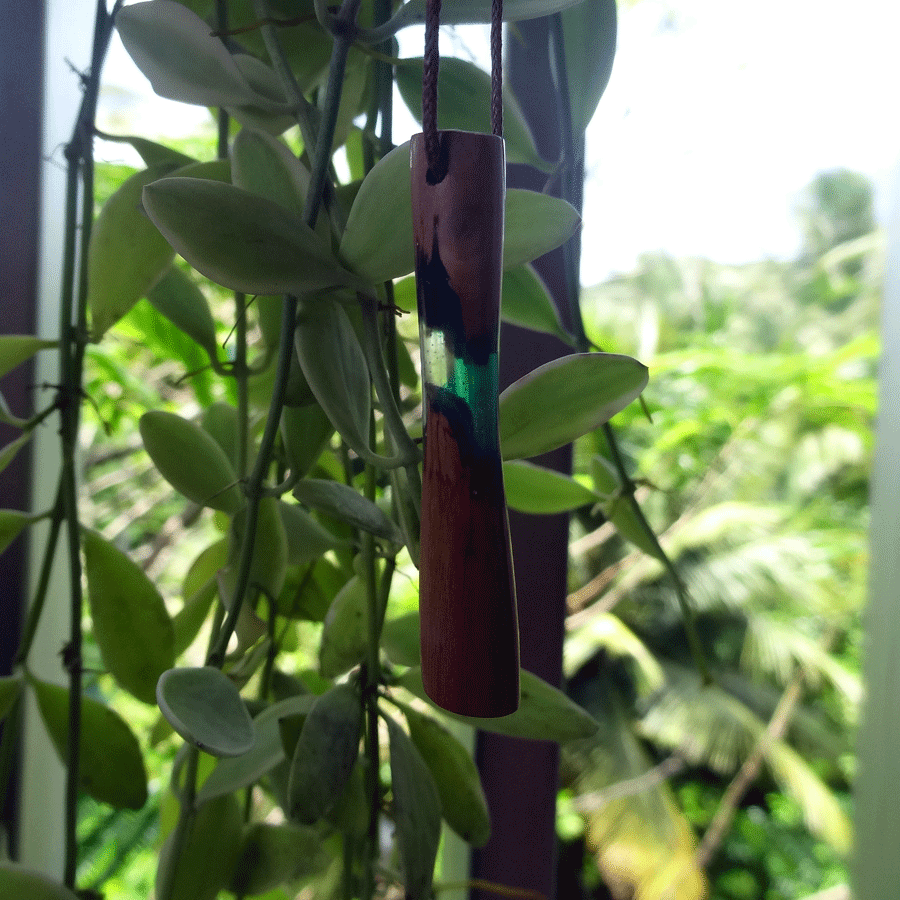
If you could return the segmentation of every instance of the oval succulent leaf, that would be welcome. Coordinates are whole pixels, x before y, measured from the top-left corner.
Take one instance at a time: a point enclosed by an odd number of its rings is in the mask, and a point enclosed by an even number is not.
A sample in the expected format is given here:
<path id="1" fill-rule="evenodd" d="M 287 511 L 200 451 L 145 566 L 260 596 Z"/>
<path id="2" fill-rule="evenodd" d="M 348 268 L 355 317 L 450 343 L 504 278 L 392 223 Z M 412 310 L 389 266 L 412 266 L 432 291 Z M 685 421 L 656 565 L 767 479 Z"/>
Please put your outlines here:
<path id="1" fill-rule="evenodd" d="M 391 781 L 394 803 L 394 815 L 405 882 L 405 897 L 409 900 L 423 900 L 431 895 L 434 867 L 440 838 L 442 809 L 439 793 L 433 777 L 419 751 L 401 727 L 390 718 L 386 718 L 389 734 Z"/>
<path id="2" fill-rule="evenodd" d="M 320 671 L 324 677 L 335 677 L 349 670 L 362 661 L 366 653 L 368 634 L 367 590 L 365 581 L 357 576 L 353 576 L 336 595 L 325 617 L 319 655 Z"/>
<path id="3" fill-rule="evenodd" d="M 456 833 L 472 846 L 481 847 L 487 843 L 491 832 L 490 817 L 478 770 L 471 755 L 450 731 L 434 719 L 405 706 L 404 713 L 408 723 L 410 736 L 432 774 L 440 796 L 443 818 Z"/>
<path id="4" fill-rule="evenodd" d="M 612 465 L 605 459 L 596 455 L 592 461 L 591 470 L 596 491 L 601 499 L 601 508 L 605 517 L 612 522 L 621 535 L 649 555 L 665 563 L 665 557 L 657 541 L 652 538 L 644 524 L 634 510 L 634 498 L 624 494 L 618 475 Z"/>
<path id="5" fill-rule="evenodd" d="M 342 541 L 318 523 L 304 510 L 296 504 L 280 502 L 278 507 L 284 527 L 287 541 L 287 561 L 290 566 L 306 565 L 317 560 L 327 552 L 341 545 Z"/>
<path id="6" fill-rule="evenodd" d="M 586 505 L 597 503 L 600 499 L 597 495 L 574 479 L 559 472 L 524 461 L 507 461 L 503 465 L 504 483 L 508 506 L 516 511 L 533 514 L 554 514 L 573 510 Z"/>
<path id="7" fill-rule="evenodd" d="M 232 515 L 241 507 L 243 500 L 232 465 L 225 453 L 212 436 L 196 424 L 173 413 L 156 410 L 144 414 L 140 419 L 139 428 L 145 449 L 156 467 L 169 484 L 186 497 L 197 503 Z"/>
<path id="8" fill-rule="evenodd" d="M 438 100 L 439 128 L 486 133 L 491 133 L 491 75 L 470 61 L 454 57 L 446 57 L 441 60 L 439 69 Z M 517 100 L 505 82 L 502 89 L 504 138 L 507 162 L 527 164 L 546 172 L 552 168 L 540 156 Z M 396 68 L 396 82 L 401 96 L 417 122 L 422 123 L 423 58 L 403 59 Z"/>
<path id="9" fill-rule="evenodd" d="M 224 673 L 213 667 L 169 669 L 160 679 L 157 686 L 157 698 L 160 710 L 176 732 L 187 741 L 210 755 L 220 757 L 240 756 L 252 748 L 255 738 L 254 725 L 236 687 Z"/>
<path id="10" fill-rule="evenodd" d="M 107 803 L 116 808 L 141 809 L 147 798 L 147 778 L 140 747 L 137 740 L 123 719 L 110 708 L 88 696 L 81 696 L 81 715 L 79 784 L 82 790 L 100 802 Z M 64 764 L 67 758 L 69 707 L 69 690 L 31 678 L 41 716 L 54 746 Z"/>
<path id="11" fill-rule="evenodd" d="M 153 0 L 131 5 L 118 12 L 116 25 L 125 48 L 158 95 L 176 101 L 205 106 L 220 107 L 250 103 L 259 99 L 249 85 L 221 40 L 212 35 L 210 26 L 185 6 L 172 0 Z"/>
<path id="12" fill-rule="evenodd" d="M 630 357 L 611 354 L 591 353 L 570 355 L 550 362 L 529 373 L 502 392 L 499 404 L 500 436 L 503 459 L 508 460 L 536 456 L 562 446 L 602 425 L 636 398 L 646 385 L 648 378 L 647 367 Z"/>
<path id="13" fill-rule="evenodd" d="M 354 271 L 375 285 L 412 272 L 415 264 L 412 234 L 411 189 L 410 178 L 409 141 L 393 149 L 377 163 L 365 177 L 352 205 L 340 246 L 340 257 Z M 392 210 L 390 228 L 383 227 L 386 209 Z"/>
<path id="14" fill-rule="evenodd" d="M 352 488 L 338 482 L 319 479 L 302 479 L 293 491 L 295 497 L 301 502 L 350 525 L 368 532 L 396 544 L 402 544 L 402 537 L 396 525 L 379 507 Z"/>
<path id="15" fill-rule="evenodd" d="M 616 0 L 583 0 L 561 14 L 566 69 L 570 95 L 572 133 L 577 135 L 584 132 L 594 113 L 611 76 L 616 48 L 617 32 L 617 9 Z"/>
<path id="16" fill-rule="evenodd" d="M 521 265 L 509 269 L 503 273 L 501 316 L 504 321 L 523 328 L 554 335 L 570 345 L 574 342 L 561 324 L 557 311 L 544 284 L 532 266 L 528 265 Z"/>
<path id="17" fill-rule="evenodd" d="M 88 253 L 88 305 L 91 315 L 92 340 L 97 341 L 149 291 L 170 267 L 174 254 L 170 245 L 141 209 L 142 192 L 145 186 L 171 172 L 171 164 L 140 171 L 127 179 L 103 206 L 92 229 Z"/>
<path id="18" fill-rule="evenodd" d="M 162 673 L 174 665 L 174 627 L 162 596 L 141 568 L 119 549 L 95 532 L 87 530 L 83 532 L 85 568 L 94 635 L 104 662 L 118 684 L 144 703 L 155 704 L 155 691 L 157 682 Z"/>
<path id="19" fill-rule="evenodd" d="M 232 146 L 232 173 L 235 186 L 280 204 L 298 215 L 302 215 L 304 200 L 308 187 L 309 173 L 299 160 L 283 142 L 262 131 L 245 128 L 236 137 Z"/>
<path id="20" fill-rule="evenodd" d="M 359 696 L 349 684 L 340 684 L 317 698 L 306 718 L 291 762 L 288 795 L 290 818 L 304 824 L 311 824 L 324 816 L 335 806 L 346 786 L 358 755 L 361 730 L 361 709 Z"/>
<path id="21" fill-rule="evenodd" d="M 302 219 L 283 206 L 231 185 L 206 179 L 172 177 L 159 180 L 144 187 L 143 201 L 147 214 L 172 247 L 200 272 L 224 287 L 249 294 L 302 294 L 339 286 L 367 289 L 368 284 L 342 268 L 328 247 Z"/>
<path id="22" fill-rule="evenodd" d="M 232 879 L 240 851 L 243 819 L 239 803 L 233 793 L 199 805 L 181 852 L 176 856 L 174 850 L 175 834 L 171 832 L 160 850 L 155 887 L 159 893 L 163 883 L 170 885 L 169 900 L 215 900 Z"/>
<path id="23" fill-rule="evenodd" d="M 599 726 L 595 719 L 558 689 L 523 668 L 520 672 L 520 705 L 517 711 L 507 716 L 496 718 L 471 718 L 441 711 L 451 718 L 477 728 L 509 736 L 541 740 L 552 740 L 560 743 L 592 736 Z M 399 678 L 398 684 L 432 705 L 424 690 L 420 668 L 411 668 Z"/>
<path id="24" fill-rule="evenodd" d="M 146 293 L 146 297 L 153 307 L 204 349 L 211 358 L 217 358 L 217 345 L 215 325 L 206 297 L 197 285 L 183 272 L 177 266 L 171 265 L 162 276 Z"/>
<path id="25" fill-rule="evenodd" d="M 0 339 L 0 378 L 34 355 L 37 351 L 58 346 L 58 341 L 45 340 L 29 335 L 2 335 Z"/>
<path id="26" fill-rule="evenodd" d="M 581 219 L 576 209 L 566 201 L 553 196 L 523 189 L 508 189 L 506 193 L 505 231 L 503 258 L 503 268 L 508 269 L 529 262 L 560 246 L 576 232 L 581 223 Z"/>
<path id="27" fill-rule="evenodd" d="M 295 337 L 295 346 L 303 373 L 318 403 L 327 415 L 334 427 L 351 449 L 366 460 L 372 457 L 369 442 L 372 398 L 368 367 L 355 331 L 345 311 L 335 302 L 323 300 L 318 302 L 308 301 L 301 305 Z"/>
<path id="28" fill-rule="evenodd" d="M 40 874 L 32 872 L 17 864 L 10 861 L 0 861 L 0 897 L 18 900 L 79 900 L 77 895 L 64 886 Z"/>

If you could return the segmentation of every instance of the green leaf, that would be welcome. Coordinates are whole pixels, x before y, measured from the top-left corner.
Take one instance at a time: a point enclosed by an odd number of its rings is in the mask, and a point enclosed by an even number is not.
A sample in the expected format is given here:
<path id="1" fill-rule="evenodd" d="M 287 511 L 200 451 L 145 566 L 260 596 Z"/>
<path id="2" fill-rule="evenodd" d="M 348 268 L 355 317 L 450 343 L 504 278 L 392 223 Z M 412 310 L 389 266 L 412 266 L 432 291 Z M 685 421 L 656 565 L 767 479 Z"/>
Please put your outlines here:
<path id="1" fill-rule="evenodd" d="M 308 877 L 325 868 L 332 858 L 319 830 L 290 824 L 272 824 L 257 822 L 245 828 L 238 862 L 229 889 L 239 897 L 256 896 L 266 893 L 284 883 L 294 882 L 298 879 Z"/>
<path id="2" fill-rule="evenodd" d="M 0 896 L 9 900 L 79 900 L 78 896 L 67 888 L 40 874 L 34 873 L 8 860 L 2 860 L 0 864 Z"/>
<path id="3" fill-rule="evenodd" d="M 19 511 L 2 509 L 0 512 L 0 554 L 12 543 L 25 527 L 35 521 L 35 517 Z"/>
<path id="4" fill-rule="evenodd" d="M 409 726 L 410 736 L 432 774 L 440 796 L 443 817 L 454 831 L 472 846 L 481 847 L 487 843 L 491 832 L 490 817 L 478 770 L 469 752 L 449 730 L 432 718 L 421 714 L 404 705 L 403 710 Z"/>
<path id="5" fill-rule="evenodd" d="M 551 15 L 577 3 L 580 0 L 505 0 L 503 7 L 503 19 L 508 22 L 519 21 Z M 441 23 L 445 25 L 472 23 L 487 23 L 491 21 L 492 0 L 456 0 L 441 10 Z M 391 21 L 391 26 L 396 25 L 394 31 L 413 25 L 424 25 L 426 12 L 426 0 L 408 0 L 398 11 Z"/>
<path id="6" fill-rule="evenodd" d="M 164 883 L 171 883 L 170 900 L 216 900 L 222 889 L 232 880 L 240 851 L 243 817 L 239 803 L 232 793 L 199 806 L 193 818 L 181 853 L 177 857 L 174 852 L 175 831 L 170 833 L 160 851 L 156 879 L 156 891 L 160 892 Z"/>
<path id="7" fill-rule="evenodd" d="M 471 62 L 454 57 L 443 57 L 440 62 L 438 92 L 438 128 L 491 134 L 492 129 L 491 116 L 491 75 Z M 503 123 L 507 162 L 528 164 L 547 173 L 553 168 L 541 158 L 517 100 L 505 82 L 503 88 Z M 418 123 L 422 125 L 423 58 L 402 59 L 396 68 L 396 83 L 402 98 Z"/>
<path id="8" fill-rule="evenodd" d="M 206 297 L 194 281 L 176 266 L 171 265 L 162 276 L 146 293 L 147 299 L 153 307 L 205 350 L 212 359 L 217 358 L 217 342 L 214 321 Z"/>
<path id="9" fill-rule="evenodd" d="M 364 459 L 371 460 L 373 455 L 369 447 L 371 408 L 371 390 L 368 367 L 356 334 L 346 312 L 335 302 L 322 300 L 318 302 L 305 302 L 301 304 L 295 336 L 295 345 L 302 370 L 315 397 L 337 431 L 351 449 Z"/>
<path id="10" fill-rule="evenodd" d="M 382 627 L 381 643 L 384 650 L 390 660 L 400 665 L 413 667 L 420 665 L 420 635 L 419 614 L 416 610 L 392 619 L 387 619 Z"/>
<path id="11" fill-rule="evenodd" d="M 231 185 L 206 179 L 171 176 L 144 187 L 143 201 L 147 214 L 172 247 L 200 272 L 224 287 L 249 294 L 302 294 L 339 286 L 366 289 L 368 285 L 342 268 L 332 255 L 330 249 L 302 219 L 280 205 Z"/>
<path id="12" fill-rule="evenodd" d="M 215 667 L 169 669 L 160 679 L 157 688 L 157 697 L 160 710 L 176 732 L 187 741 L 210 755 L 220 757 L 240 756 L 252 748 L 255 738 L 254 728 L 246 707 L 237 689 L 228 677 Z"/>
<path id="13" fill-rule="evenodd" d="M 394 804 L 394 817 L 404 874 L 405 897 L 409 900 L 423 900 L 431 896 L 433 873 L 441 833 L 441 803 L 439 793 L 433 777 L 416 746 L 398 724 L 389 717 L 385 717 L 389 732 L 391 782 Z"/>
<path id="14" fill-rule="evenodd" d="M 131 144 L 141 157 L 146 167 L 150 168 L 160 166 L 176 166 L 180 167 L 196 163 L 195 159 L 174 149 L 139 136 L 129 135 L 117 135 L 105 133 L 99 136 L 104 140 L 114 142 Z"/>
<path id="15" fill-rule="evenodd" d="M 213 602 L 218 594 L 218 586 L 215 580 L 211 579 L 194 593 L 186 596 L 183 606 L 172 619 L 174 635 L 174 655 L 177 660 L 191 645 L 199 633 L 208 615 Z"/>
<path id="16" fill-rule="evenodd" d="M 346 786 L 358 754 L 361 729 L 361 709 L 359 696 L 350 684 L 340 684 L 318 697 L 306 718 L 291 762 L 288 793 L 288 811 L 291 819 L 310 825 L 324 816 L 335 806 Z"/>
<path id="17" fill-rule="evenodd" d="M 303 479 L 293 490 L 294 495 L 300 502 L 325 513 L 356 528 L 361 529 L 398 545 L 403 543 L 402 537 L 396 525 L 379 507 L 352 488 L 338 482 L 319 479 Z"/>
<path id="18" fill-rule="evenodd" d="M 505 232 L 503 266 L 505 270 L 532 261 L 561 245 L 573 235 L 580 226 L 581 220 L 577 210 L 566 201 L 549 195 L 521 189 L 508 189 L 506 195 Z"/>
<path id="19" fill-rule="evenodd" d="M 655 541 L 650 537 L 634 509 L 634 500 L 622 492 L 622 485 L 612 464 L 602 457 L 596 456 L 592 459 L 591 470 L 596 493 L 602 497 L 601 508 L 605 517 L 612 522 L 621 535 L 649 555 L 665 563 L 665 555 Z"/>
<path id="20" fill-rule="evenodd" d="M 520 705 L 517 711 L 507 716 L 496 718 L 471 718 L 440 710 L 451 718 L 480 729 L 510 736 L 540 740 L 552 740 L 560 743 L 592 736 L 596 731 L 599 725 L 589 714 L 560 691 L 523 668 L 520 672 Z M 420 668 L 411 668 L 399 678 L 397 683 L 433 707 L 437 708 L 428 698 L 423 688 Z"/>
<path id="21" fill-rule="evenodd" d="M 572 131 L 574 135 L 582 134 L 592 118 L 611 76 L 616 48 L 617 30 L 617 10 L 615 0 L 583 0 L 561 13 L 565 59 L 570 101 Z"/>
<path id="22" fill-rule="evenodd" d="M 334 427 L 325 412 L 316 402 L 303 407 L 285 407 L 282 411 L 281 432 L 285 447 L 285 451 L 292 474 L 302 478 L 310 471 L 329 443 L 334 431 Z"/>
<path id="23" fill-rule="evenodd" d="M 105 203 L 93 225 L 88 252 L 88 307 L 90 311 L 92 339 L 98 342 L 108 329 L 127 313 L 141 297 L 148 293 L 169 267 L 174 256 L 171 247 L 140 208 L 143 188 L 172 171 L 172 166 L 166 165 L 145 170 L 130 177 Z"/>
<path id="24" fill-rule="evenodd" d="M 209 25 L 181 4 L 170 0 L 154 0 L 128 6 L 117 13 L 116 25 L 125 48 L 158 95 L 170 99 L 203 106 L 220 107 L 253 103 L 260 100 L 242 74 L 222 41 L 212 35 Z"/>
<path id="25" fill-rule="evenodd" d="M 391 151 L 378 162 L 366 176 L 353 203 L 340 244 L 340 258 L 355 272 L 373 284 L 384 282 L 412 272 L 415 264 L 412 222 L 409 141 Z M 390 209 L 390 228 L 385 228 L 385 212 Z"/>
<path id="26" fill-rule="evenodd" d="M 279 732 L 279 723 L 281 719 L 299 714 L 308 715 L 316 698 L 311 694 L 289 698 L 268 707 L 253 719 L 256 738 L 254 745 L 248 752 L 240 756 L 221 759 L 205 781 L 197 795 L 198 803 L 241 790 L 255 783 L 285 759 Z"/>
<path id="27" fill-rule="evenodd" d="M 564 445 L 602 425 L 639 395 L 648 381 L 647 368 L 632 358 L 615 354 L 590 353 L 569 355 L 550 362 L 529 373 L 502 392 L 499 404 L 500 436 L 503 458 L 507 460 L 536 456 Z"/>
<path id="28" fill-rule="evenodd" d="M 226 108 L 230 115 L 243 126 L 262 131 L 273 136 L 281 135 L 296 124 L 296 117 L 285 110 L 289 108 L 280 78 L 274 70 L 260 59 L 248 53 L 234 53 L 233 60 L 255 95 L 254 101 L 249 104 L 231 105 Z"/>
<path id="29" fill-rule="evenodd" d="M 353 576 L 335 596 L 325 618 L 319 654 L 320 673 L 325 677 L 333 678 L 347 671 L 361 662 L 365 657 L 368 640 L 368 619 L 366 582 L 358 576 Z"/>
<path id="30" fill-rule="evenodd" d="M 243 500 L 232 465 L 225 453 L 215 440 L 199 426 L 175 414 L 155 409 L 143 415 L 138 424 L 145 449 L 159 472 L 177 491 L 196 503 L 233 515 L 242 506 Z"/>
<path id="31" fill-rule="evenodd" d="M 279 510 L 283 523 L 287 540 L 287 561 L 290 566 L 306 565 L 317 560 L 327 552 L 341 545 L 342 541 L 315 521 L 305 510 L 292 503 L 279 502 Z"/>
<path id="32" fill-rule="evenodd" d="M 21 693 L 23 681 L 21 677 L 17 675 L 0 677 L 0 722 L 2 722 L 10 712 Z"/>
<path id="33" fill-rule="evenodd" d="M 501 315 L 504 321 L 520 327 L 557 336 L 567 344 L 572 345 L 573 339 L 563 326 L 546 287 L 532 266 L 522 265 L 507 270 L 503 273 Z"/>
<path id="34" fill-rule="evenodd" d="M 1 335 L 0 340 L 0 378 L 30 358 L 39 350 L 58 346 L 58 341 L 44 340 L 28 335 Z"/>
<path id="35" fill-rule="evenodd" d="M 508 506 L 516 511 L 533 514 L 553 514 L 573 510 L 585 505 L 597 503 L 600 498 L 590 490 L 572 478 L 559 472 L 524 461 L 510 461 L 503 464 L 504 482 Z"/>
<path id="36" fill-rule="evenodd" d="M 232 465 L 236 466 L 238 443 L 239 424 L 237 408 L 225 401 L 215 401 L 203 409 L 200 423 L 202 428 L 212 437 L 225 453 Z"/>
<path id="37" fill-rule="evenodd" d="M 260 587 L 268 597 L 277 598 L 284 586 L 288 556 L 288 541 L 283 518 L 281 514 L 281 502 L 273 497 L 262 497 L 259 504 L 253 554 L 250 571 L 250 585 Z M 237 512 L 232 521 L 232 532 L 234 539 L 234 547 L 239 548 L 243 542 L 246 525 L 247 506 Z"/>
<path id="38" fill-rule="evenodd" d="M 280 205 L 301 216 L 309 181 L 309 172 L 287 146 L 281 141 L 259 130 L 244 128 L 235 138 L 231 150 L 233 181 L 236 186 Z"/>
<path id="39" fill-rule="evenodd" d="M 33 432 L 30 430 L 25 432 L 17 438 L 10 442 L 0 449 L 0 472 L 2 472 L 13 460 L 21 448 L 25 446 L 31 439 Z"/>
<path id="40" fill-rule="evenodd" d="M 409 166 L 409 142 L 390 151 L 367 175 L 352 206 L 340 248 L 340 256 L 347 266 L 372 284 L 402 277 L 414 271 L 415 259 L 412 233 L 411 188 Z M 506 192 L 505 221 L 504 268 L 510 269 L 533 260 L 563 243 L 574 234 L 580 223 L 580 217 L 574 207 L 560 199 L 528 190 L 510 189 Z M 384 209 L 392 210 L 390 228 L 384 228 Z"/>
<path id="41" fill-rule="evenodd" d="M 163 672 L 174 666 L 174 628 L 163 599 L 144 571 L 125 554 L 95 532 L 85 529 L 82 534 L 85 568 L 94 634 L 104 663 L 119 685 L 143 702 L 154 705 L 156 684 Z"/>
<path id="42" fill-rule="evenodd" d="M 81 713 L 79 786 L 88 794 L 99 802 L 107 803 L 116 808 L 141 809 L 147 798 L 147 778 L 139 744 L 126 722 L 114 711 L 91 697 L 81 696 Z M 35 691 L 40 713 L 52 742 L 64 765 L 67 758 L 69 711 L 69 691 L 62 687 L 33 679 L 29 680 Z"/>

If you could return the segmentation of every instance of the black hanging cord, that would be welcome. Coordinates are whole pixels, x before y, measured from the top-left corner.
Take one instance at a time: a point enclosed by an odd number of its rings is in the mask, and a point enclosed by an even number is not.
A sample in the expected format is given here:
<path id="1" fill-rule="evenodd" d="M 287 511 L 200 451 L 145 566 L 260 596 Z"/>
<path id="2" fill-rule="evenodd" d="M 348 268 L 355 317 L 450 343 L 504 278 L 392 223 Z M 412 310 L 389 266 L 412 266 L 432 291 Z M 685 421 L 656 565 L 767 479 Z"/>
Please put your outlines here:
<path id="1" fill-rule="evenodd" d="M 437 121 L 437 107 L 438 79 L 440 58 L 438 41 L 441 7 L 441 0 L 427 0 L 426 8 L 422 111 L 424 141 L 428 164 L 428 179 L 430 183 L 440 183 L 446 174 L 446 161 L 442 156 Z M 503 0 L 492 0 L 490 48 L 491 52 L 491 118 L 492 134 L 503 137 L 502 74 L 502 34 Z"/>
<path id="2" fill-rule="evenodd" d="M 425 46 L 423 72 L 423 101 L 422 106 L 424 143 L 428 162 L 428 180 L 433 183 L 440 183 L 446 173 L 446 166 L 440 151 L 440 142 L 437 124 L 437 96 L 439 65 L 440 60 L 438 42 L 441 6 L 441 0 L 427 0 L 425 31 Z"/>
<path id="3" fill-rule="evenodd" d="M 502 34 L 503 0 L 493 0 L 492 8 L 490 42 L 491 48 L 491 113 L 492 135 L 503 137 L 502 73 Z"/>

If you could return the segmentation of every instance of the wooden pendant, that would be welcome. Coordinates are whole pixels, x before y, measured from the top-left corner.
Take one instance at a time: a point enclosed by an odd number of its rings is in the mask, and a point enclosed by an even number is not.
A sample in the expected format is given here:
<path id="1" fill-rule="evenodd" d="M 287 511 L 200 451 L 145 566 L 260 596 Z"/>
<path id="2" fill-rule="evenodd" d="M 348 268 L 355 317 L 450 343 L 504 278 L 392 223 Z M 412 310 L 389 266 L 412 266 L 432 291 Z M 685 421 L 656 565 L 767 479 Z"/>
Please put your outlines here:
<path id="1" fill-rule="evenodd" d="M 503 139 L 492 135 L 442 130 L 439 143 L 446 173 L 439 183 L 431 183 L 423 134 L 414 136 L 411 143 L 412 203 L 425 407 L 425 441 L 421 522 L 420 599 L 422 676 L 426 692 L 439 706 L 459 714 L 481 717 L 503 716 L 517 710 L 519 699 L 519 656 L 515 590 L 498 432 L 498 360 L 505 193 L 505 152 Z"/>

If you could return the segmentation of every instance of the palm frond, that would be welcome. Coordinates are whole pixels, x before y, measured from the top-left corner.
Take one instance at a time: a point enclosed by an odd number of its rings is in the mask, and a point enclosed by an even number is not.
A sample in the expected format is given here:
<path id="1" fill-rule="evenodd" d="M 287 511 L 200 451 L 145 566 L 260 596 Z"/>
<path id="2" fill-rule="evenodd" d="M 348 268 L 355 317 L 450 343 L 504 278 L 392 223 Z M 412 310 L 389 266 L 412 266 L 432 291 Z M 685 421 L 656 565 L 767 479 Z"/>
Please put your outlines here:
<path id="1" fill-rule="evenodd" d="M 589 623 L 568 635 L 564 647 L 564 672 L 568 678 L 600 650 L 604 650 L 610 657 L 627 659 L 632 662 L 638 693 L 649 694 L 661 687 L 664 677 L 662 669 L 653 654 L 639 638 L 613 613 L 604 613 L 594 617 Z"/>
<path id="2" fill-rule="evenodd" d="M 702 900 L 708 895 L 705 877 L 694 862 L 695 839 L 690 827 L 678 809 L 667 784 L 650 782 L 645 790 L 624 792 L 586 815 L 587 837 L 605 881 L 613 891 L 642 900 L 664 900 L 673 896 L 686 900 Z M 563 751 L 564 768 L 573 773 L 573 786 L 578 794 L 601 791 L 619 783 L 639 778 L 653 768 L 652 762 L 634 734 L 621 700 L 611 689 L 603 696 L 601 708 L 590 709 L 603 725 L 598 735 L 588 740 L 568 745 Z"/>

